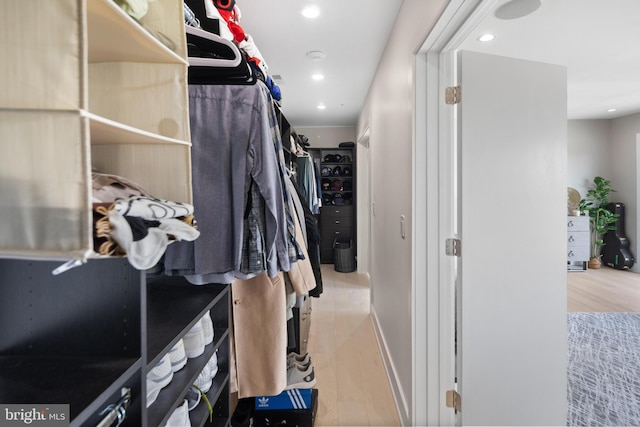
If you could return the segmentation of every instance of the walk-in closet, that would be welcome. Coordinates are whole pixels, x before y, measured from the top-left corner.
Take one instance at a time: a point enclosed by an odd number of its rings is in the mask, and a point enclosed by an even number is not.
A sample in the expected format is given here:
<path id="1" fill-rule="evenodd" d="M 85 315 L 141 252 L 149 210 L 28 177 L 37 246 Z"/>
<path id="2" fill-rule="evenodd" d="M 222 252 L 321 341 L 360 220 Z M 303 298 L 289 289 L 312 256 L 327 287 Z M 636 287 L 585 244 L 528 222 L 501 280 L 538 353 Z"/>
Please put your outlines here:
<path id="1" fill-rule="evenodd" d="M 353 141 L 335 141 L 335 147 L 312 147 L 288 120 L 280 102 L 282 94 L 258 48 L 260 43 L 243 30 L 239 5 L 233 0 L 34 0 L 11 2 L 2 0 L 4 41 L 0 66 L 0 138 L 3 144 L 0 159 L 0 330 L 0 422 L 76 426 L 112 426 L 153 427 L 314 425 L 323 390 L 316 375 L 312 338 L 315 303 L 324 297 L 323 274 L 356 271 L 356 152 Z"/>

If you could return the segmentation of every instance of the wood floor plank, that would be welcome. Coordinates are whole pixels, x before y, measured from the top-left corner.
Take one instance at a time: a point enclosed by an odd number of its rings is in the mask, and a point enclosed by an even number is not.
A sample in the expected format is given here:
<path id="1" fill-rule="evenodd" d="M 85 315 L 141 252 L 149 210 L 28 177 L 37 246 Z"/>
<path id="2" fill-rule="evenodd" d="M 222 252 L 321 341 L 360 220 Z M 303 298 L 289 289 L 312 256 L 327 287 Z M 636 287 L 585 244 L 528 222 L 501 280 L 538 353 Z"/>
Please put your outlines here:
<path id="1" fill-rule="evenodd" d="M 356 273 L 341 273 L 334 270 L 332 265 L 323 265 L 322 270 L 324 291 L 321 297 L 313 300 L 309 346 L 309 350 L 314 364 L 319 394 L 319 402 L 315 427 L 334 426 L 400 426 L 399 419 L 389 383 L 376 340 L 371 321 L 369 283 L 366 276 Z"/>
<path id="2" fill-rule="evenodd" d="M 568 272 L 567 309 L 571 312 L 640 312 L 640 274 L 625 270 L 619 270 L 608 267 L 603 267 L 599 269 L 590 269 L 584 272 Z"/>

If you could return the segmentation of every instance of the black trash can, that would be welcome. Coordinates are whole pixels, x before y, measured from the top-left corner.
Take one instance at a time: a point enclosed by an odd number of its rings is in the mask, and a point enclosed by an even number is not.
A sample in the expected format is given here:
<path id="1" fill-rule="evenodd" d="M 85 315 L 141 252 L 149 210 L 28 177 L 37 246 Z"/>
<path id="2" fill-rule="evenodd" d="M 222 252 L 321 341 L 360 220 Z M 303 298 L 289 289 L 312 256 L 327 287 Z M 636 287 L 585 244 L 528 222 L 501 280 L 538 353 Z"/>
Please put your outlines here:
<path id="1" fill-rule="evenodd" d="M 335 239 L 333 244 L 334 252 L 334 267 L 335 271 L 347 273 L 355 271 L 356 267 L 355 256 L 355 250 L 352 239 Z"/>

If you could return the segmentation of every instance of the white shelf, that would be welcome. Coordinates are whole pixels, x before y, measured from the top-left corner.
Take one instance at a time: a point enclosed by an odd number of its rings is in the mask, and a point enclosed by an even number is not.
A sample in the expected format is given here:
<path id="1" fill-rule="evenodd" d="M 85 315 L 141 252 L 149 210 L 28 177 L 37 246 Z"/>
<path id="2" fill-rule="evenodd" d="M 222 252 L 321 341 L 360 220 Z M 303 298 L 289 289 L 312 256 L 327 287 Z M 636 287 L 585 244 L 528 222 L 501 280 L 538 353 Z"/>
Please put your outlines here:
<path id="1" fill-rule="evenodd" d="M 137 22 L 121 10 L 113 0 L 90 0 L 87 5 L 87 21 L 89 56 L 89 63 L 106 62 L 140 62 L 163 63 L 176 63 L 187 64 L 186 60 L 151 34 Z M 179 44 L 182 40 L 173 40 L 157 31 L 158 36 L 162 37 L 179 52 Z"/>
<path id="2" fill-rule="evenodd" d="M 191 143 L 186 141 L 167 137 L 142 130 L 87 112 L 85 114 L 90 120 L 91 145 L 108 144 L 171 144 L 182 145 L 190 147 Z"/>

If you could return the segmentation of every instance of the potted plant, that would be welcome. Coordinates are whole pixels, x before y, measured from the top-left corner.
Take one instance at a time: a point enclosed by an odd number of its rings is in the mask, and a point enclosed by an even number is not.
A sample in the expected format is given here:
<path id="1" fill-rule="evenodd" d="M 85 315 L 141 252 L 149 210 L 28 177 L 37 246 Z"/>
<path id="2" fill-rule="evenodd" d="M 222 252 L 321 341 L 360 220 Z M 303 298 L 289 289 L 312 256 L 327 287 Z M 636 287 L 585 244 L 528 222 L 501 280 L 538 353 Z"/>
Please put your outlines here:
<path id="1" fill-rule="evenodd" d="M 611 192 L 616 192 L 611 187 L 611 181 L 598 176 L 593 179 L 594 187 L 588 191 L 585 198 L 580 201 L 580 210 L 584 216 L 585 211 L 589 218 L 591 234 L 591 242 L 589 268 L 600 268 L 601 249 L 604 244 L 603 237 L 607 231 L 616 229 L 614 224 L 619 216 L 606 208 L 608 201 L 608 197 Z"/>

